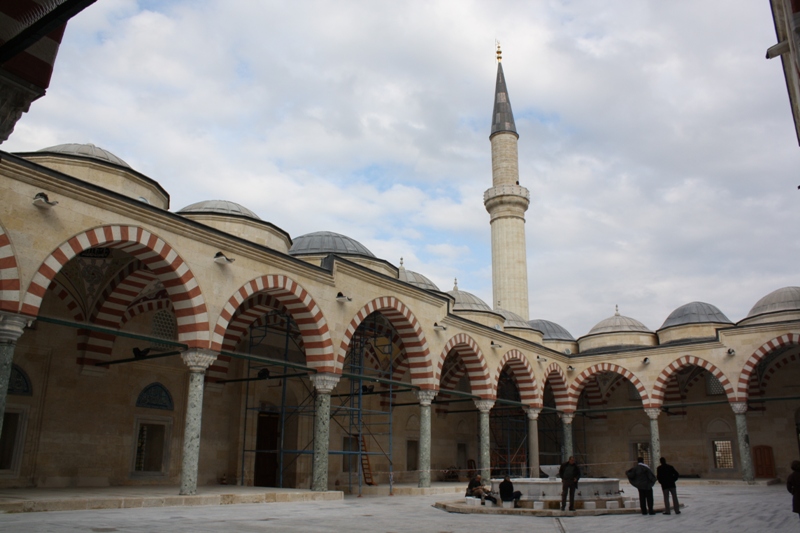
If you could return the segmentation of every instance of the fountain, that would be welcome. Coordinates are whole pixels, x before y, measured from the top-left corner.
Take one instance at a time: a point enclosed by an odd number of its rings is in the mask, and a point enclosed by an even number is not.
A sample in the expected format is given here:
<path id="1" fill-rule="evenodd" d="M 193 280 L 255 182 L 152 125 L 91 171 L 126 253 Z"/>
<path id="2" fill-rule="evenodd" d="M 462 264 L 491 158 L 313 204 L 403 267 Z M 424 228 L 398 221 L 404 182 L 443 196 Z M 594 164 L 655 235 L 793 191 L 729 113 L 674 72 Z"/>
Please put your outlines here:
<path id="1" fill-rule="evenodd" d="M 549 478 L 520 478 L 512 479 L 514 490 L 521 491 L 523 506 L 526 501 L 544 501 L 544 508 L 553 507 L 552 502 L 555 502 L 555 508 L 560 505 L 562 488 L 561 481 L 557 476 L 560 465 L 540 465 L 541 469 Z M 621 491 L 619 487 L 619 479 L 613 478 L 580 478 L 575 495 L 576 506 L 583 507 L 585 502 L 595 502 L 597 508 L 607 508 L 606 502 L 610 501 L 621 502 Z M 499 484 L 503 479 L 491 479 L 493 492 L 499 492 Z"/>

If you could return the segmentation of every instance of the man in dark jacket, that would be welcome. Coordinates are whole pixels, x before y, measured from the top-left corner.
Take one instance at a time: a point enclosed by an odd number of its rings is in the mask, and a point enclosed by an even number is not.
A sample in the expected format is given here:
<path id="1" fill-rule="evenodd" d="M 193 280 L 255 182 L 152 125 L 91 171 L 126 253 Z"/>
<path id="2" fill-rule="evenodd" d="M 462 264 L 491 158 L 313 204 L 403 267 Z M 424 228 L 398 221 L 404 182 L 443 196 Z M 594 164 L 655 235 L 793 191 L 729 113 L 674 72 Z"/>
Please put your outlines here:
<path id="1" fill-rule="evenodd" d="M 638 457 L 636 466 L 626 471 L 629 482 L 639 491 L 640 507 L 643 515 L 654 515 L 653 504 L 653 487 L 656 481 L 656 477 L 651 470 L 644 462 L 643 457 Z"/>
<path id="2" fill-rule="evenodd" d="M 670 515 L 670 501 L 669 496 L 672 495 L 672 499 L 676 515 L 681 513 L 676 491 L 676 485 L 679 475 L 675 468 L 667 463 L 665 457 L 660 457 L 660 465 L 657 469 L 656 477 L 662 489 L 665 505 L 665 510 L 663 514 Z"/>
<path id="3" fill-rule="evenodd" d="M 569 492 L 569 511 L 575 511 L 574 500 L 575 493 L 581 474 L 580 470 L 575 461 L 574 457 L 570 456 L 567 462 L 563 463 L 559 470 L 559 476 L 562 480 L 562 492 L 561 509 L 563 512 L 566 508 L 566 501 L 567 495 Z"/>
<path id="4" fill-rule="evenodd" d="M 513 484 L 507 474 L 499 485 L 499 492 L 501 501 L 506 502 L 514 501 L 514 508 L 519 507 L 519 501 L 522 495 L 520 491 L 514 491 Z"/>
<path id="5" fill-rule="evenodd" d="M 794 460 L 791 464 L 792 473 L 787 477 L 787 490 L 793 494 L 793 512 L 800 514 L 800 461 Z"/>
<path id="6" fill-rule="evenodd" d="M 469 482 L 467 487 L 466 496 L 476 497 L 481 499 L 482 505 L 484 504 L 484 500 L 488 500 L 496 504 L 496 498 L 490 494 L 492 492 L 483 485 L 482 477 L 479 473 Z"/>

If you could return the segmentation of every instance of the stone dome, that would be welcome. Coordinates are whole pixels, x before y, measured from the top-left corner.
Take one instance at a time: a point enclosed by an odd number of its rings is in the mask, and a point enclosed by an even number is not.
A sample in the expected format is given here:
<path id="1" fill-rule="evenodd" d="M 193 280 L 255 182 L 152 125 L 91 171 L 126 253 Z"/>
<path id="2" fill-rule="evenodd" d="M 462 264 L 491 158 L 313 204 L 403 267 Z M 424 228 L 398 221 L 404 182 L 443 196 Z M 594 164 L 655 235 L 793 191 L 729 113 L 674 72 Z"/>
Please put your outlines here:
<path id="1" fill-rule="evenodd" d="M 614 315 L 601 321 L 592 328 L 587 335 L 592 335 L 602 333 L 629 332 L 636 332 L 653 333 L 646 326 L 637 320 L 620 315 L 617 309 Z"/>
<path id="2" fill-rule="evenodd" d="M 332 254 L 356 254 L 371 257 L 376 257 L 367 248 L 357 241 L 349 237 L 337 233 L 326 231 L 321 231 L 303 235 L 293 239 L 293 244 L 289 252 L 290 255 Z"/>
<path id="3" fill-rule="evenodd" d="M 403 259 L 401 258 L 398 275 L 398 279 L 415 286 L 427 290 L 432 290 L 439 291 L 439 288 L 429 279 L 423 275 L 416 272 L 405 269 L 403 265 Z"/>
<path id="4" fill-rule="evenodd" d="M 534 329 L 543 333 L 543 340 L 575 341 L 574 337 L 570 333 L 570 332 L 560 325 L 556 323 L 542 319 L 536 319 L 528 321 L 528 324 Z"/>
<path id="5" fill-rule="evenodd" d="M 38 150 L 38 152 L 47 152 L 64 154 L 74 156 L 85 157 L 94 159 L 124 167 L 131 168 L 125 161 L 108 151 L 89 143 L 85 144 L 67 143 Z"/>
<path id="6" fill-rule="evenodd" d="M 456 281 L 452 290 L 446 293 L 454 297 L 455 301 L 453 311 L 493 311 L 486 303 L 476 296 L 468 292 L 459 290 Z"/>
<path id="7" fill-rule="evenodd" d="M 759 300 L 748 313 L 747 318 L 774 312 L 800 310 L 800 287 L 790 286 L 773 291 Z"/>
<path id="8" fill-rule="evenodd" d="M 504 327 L 510 327 L 528 329 L 535 329 L 523 318 L 517 314 L 513 312 L 502 309 L 499 309 L 495 311 L 502 315 L 505 319 Z"/>
<path id="9" fill-rule="evenodd" d="M 702 302 L 691 302 L 676 309 L 670 314 L 663 324 L 660 329 L 681 325 L 707 323 L 720 323 L 733 324 L 716 306 Z"/>
<path id="10" fill-rule="evenodd" d="M 262 220 L 254 212 L 241 205 L 234 202 L 222 200 L 209 200 L 195 203 L 185 207 L 177 212 L 178 214 L 195 213 L 211 213 L 233 215 L 244 216 L 258 220 Z"/>

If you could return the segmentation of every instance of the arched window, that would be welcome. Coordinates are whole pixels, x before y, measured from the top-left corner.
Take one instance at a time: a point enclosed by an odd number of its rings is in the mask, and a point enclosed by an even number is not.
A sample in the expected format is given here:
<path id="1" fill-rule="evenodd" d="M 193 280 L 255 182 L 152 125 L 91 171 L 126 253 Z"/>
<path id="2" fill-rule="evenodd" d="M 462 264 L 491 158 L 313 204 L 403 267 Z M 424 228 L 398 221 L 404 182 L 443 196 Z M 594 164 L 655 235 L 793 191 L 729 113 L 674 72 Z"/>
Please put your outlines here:
<path id="1" fill-rule="evenodd" d="M 144 388 L 137 398 L 136 407 L 140 407 L 154 409 L 168 410 L 170 411 L 174 410 L 174 404 L 171 396 L 168 390 L 161 383 L 155 382 Z"/>
<path id="2" fill-rule="evenodd" d="M 12 364 L 10 378 L 7 395 L 32 396 L 32 389 L 31 382 L 26 373 L 18 366 L 16 364 Z"/>

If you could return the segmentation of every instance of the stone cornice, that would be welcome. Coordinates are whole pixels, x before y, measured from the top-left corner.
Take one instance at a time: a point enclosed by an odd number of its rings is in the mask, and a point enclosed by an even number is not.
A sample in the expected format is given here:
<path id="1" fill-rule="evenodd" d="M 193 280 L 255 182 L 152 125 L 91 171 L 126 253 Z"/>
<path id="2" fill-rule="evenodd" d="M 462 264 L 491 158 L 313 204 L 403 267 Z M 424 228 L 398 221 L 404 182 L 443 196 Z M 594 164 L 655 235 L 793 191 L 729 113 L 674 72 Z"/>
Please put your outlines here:
<path id="1" fill-rule="evenodd" d="M 24 332 L 24 328 L 34 323 L 32 318 L 10 313 L 0 312 L 0 344 L 15 344 L 19 338 Z"/>

